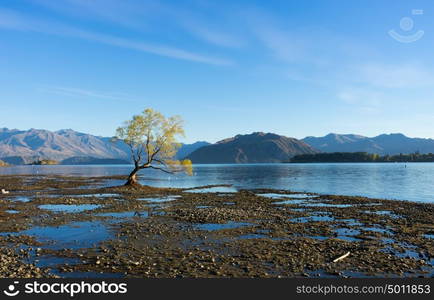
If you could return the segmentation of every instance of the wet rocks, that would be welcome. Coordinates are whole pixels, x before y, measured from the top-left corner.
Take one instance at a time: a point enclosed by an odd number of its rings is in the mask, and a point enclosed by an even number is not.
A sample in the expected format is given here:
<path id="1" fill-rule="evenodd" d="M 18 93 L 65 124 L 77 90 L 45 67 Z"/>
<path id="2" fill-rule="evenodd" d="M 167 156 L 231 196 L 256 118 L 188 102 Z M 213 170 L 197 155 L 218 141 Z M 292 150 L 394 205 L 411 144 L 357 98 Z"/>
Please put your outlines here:
<path id="1" fill-rule="evenodd" d="M 46 277 L 54 278 L 58 276 L 50 274 L 49 270 L 37 267 L 33 264 L 27 264 L 22 262 L 23 256 L 24 251 L 21 252 L 21 256 L 16 253 L 11 249 L 7 249 L 2 247 L 0 250 L 0 273 L 3 278 L 48 278 Z"/>
<path id="2" fill-rule="evenodd" d="M 11 196 L 0 196 L 0 231 L 12 234 L 0 236 L 0 273 L 5 277 L 51 277 L 49 270 L 38 268 L 34 263 L 47 256 L 59 258 L 59 264 L 55 268 L 66 278 L 70 272 L 96 272 L 111 276 L 142 277 L 298 277 L 328 276 L 337 277 L 429 276 L 433 275 L 434 240 L 428 237 L 433 234 L 434 205 L 357 197 L 308 194 L 307 200 L 276 204 L 280 200 L 259 196 L 258 193 L 273 193 L 290 199 L 294 192 L 277 190 L 240 191 L 236 193 L 192 193 L 179 189 L 167 189 L 147 187 L 137 188 L 118 187 L 110 188 L 101 187 L 111 177 L 97 178 L 39 176 L 0 176 L 0 185 L 32 200 L 27 202 L 14 202 Z M 53 242 L 22 234 L 22 230 L 30 228 L 54 228 L 78 223 L 101 224 L 111 232 L 110 238 L 87 248 L 53 250 Z M 37 207 L 47 204 L 56 205 L 100 205 L 94 211 L 67 213 L 42 210 Z M 155 203 L 139 200 L 145 198 L 167 198 L 178 196 L 168 203 Z M 139 217 L 132 213 L 114 217 L 119 212 L 147 212 L 147 217 Z M 352 255 L 335 263 L 331 263 L 336 257 L 348 252 Z M 353 233 L 351 239 L 337 229 L 346 228 L 346 233 Z M 216 224 L 212 230 L 207 230 L 206 224 Z M 18 214 L 8 214 L 6 210 L 17 210 Z M 76 263 L 68 263 L 69 259 L 77 259 Z M 248 224 L 248 226 L 231 226 L 234 224 Z"/>

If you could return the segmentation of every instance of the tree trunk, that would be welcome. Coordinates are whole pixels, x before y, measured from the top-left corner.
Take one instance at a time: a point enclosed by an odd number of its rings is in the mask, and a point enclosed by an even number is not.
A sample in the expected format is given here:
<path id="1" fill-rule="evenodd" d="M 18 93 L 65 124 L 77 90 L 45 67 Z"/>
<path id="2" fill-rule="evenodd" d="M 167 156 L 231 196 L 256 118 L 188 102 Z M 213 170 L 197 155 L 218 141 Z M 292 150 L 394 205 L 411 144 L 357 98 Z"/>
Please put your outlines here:
<path id="1" fill-rule="evenodd" d="M 135 185 L 139 185 L 138 181 L 137 180 L 137 174 L 140 169 L 141 168 L 135 167 L 133 171 L 129 174 L 127 182 L 124 184 L 127 186 Z"/>

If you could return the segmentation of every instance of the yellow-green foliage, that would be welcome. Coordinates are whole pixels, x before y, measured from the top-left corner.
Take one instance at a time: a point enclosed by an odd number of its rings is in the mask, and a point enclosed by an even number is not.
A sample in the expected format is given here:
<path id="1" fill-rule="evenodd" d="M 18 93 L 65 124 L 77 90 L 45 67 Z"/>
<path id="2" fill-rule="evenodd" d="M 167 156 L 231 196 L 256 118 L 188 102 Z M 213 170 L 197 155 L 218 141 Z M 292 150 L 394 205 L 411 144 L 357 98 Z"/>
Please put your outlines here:
<path id="1" fill-rule="evenodd" d="M 34 165 L 57 165 L 58 163 L 58 161 L 46 159 L 41 159 L 43 160 L 38 160 L 32 163 Z"/>
<path id="2" fill-rule="evenodd" d="M 48 160 L 42 160 L 38 162 L 42 165 L 57 165 L 58 163 L 59 162 L 54 160 L 50 160 L 46 159 Z"/>
<path id="3" fill-rule="evenodd" d="M 5 167 L 10 165 L 5 162 L 1 160 L 0 161 L 0 167 Z"/>
<path id="4" fill-rule="evenodd" d="M 125 122 L 123 126 L 118 128 L 116 132 L 116 139 L 124 141 L 131 148 L 131 154 L 135 164 L 136 168 L 149 168 L 158 169 L 169 173 L 183 171 L 192 176 L 192 164 L 190 160 L 173 160 L 181 144 L 177 141 L 177 137 L 185 135 L 183 127 L 183 121 L 180 116 L 165 117 L 161 113 L 147 107 L 141 115 L 136 115 L 130 120 Z"/>

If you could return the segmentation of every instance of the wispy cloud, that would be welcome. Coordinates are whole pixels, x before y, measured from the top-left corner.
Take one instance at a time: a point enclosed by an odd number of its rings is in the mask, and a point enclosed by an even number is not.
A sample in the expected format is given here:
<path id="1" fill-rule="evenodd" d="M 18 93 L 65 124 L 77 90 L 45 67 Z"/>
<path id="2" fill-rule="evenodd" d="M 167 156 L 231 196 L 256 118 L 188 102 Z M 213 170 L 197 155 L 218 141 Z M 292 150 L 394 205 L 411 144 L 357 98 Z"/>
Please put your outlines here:
<path id="1" fill-rule="evenodd" d="M 265 47 L 267 47 L 277 59 L 282 60 L 288 63 L 295 63 L 299 62 L 304 59 L 305 55 L 305 45 L 301 41 L 297 39 L 289 33 L 277 28 L 267 25 L 261 25 L 254 28 L 254 32 Z"/>
<path id="2" fill-rule="evenodd" d="M 118 47 L 131 49 L 139 51 L 167 57 L 215 65 L 230 65 L 233 63 L 230 60 L 204 55 L 169 46 L 152 44 L 134 40 L 111 35 L 92 32 L 73 27 L 60 23 L 52 22 L 36 19 L 8 10 L 0 9 L 0 28 L 12 30 L 30 31 L 35 32 L 63 36 L 78 38 Z"/>
<path id="3" fill-rule="evenodd" d="M 287 64 L 306 64 L 314 66 L 322 66 L 326 64 L 331 52 L 325 49 L 327 43 L 323 43 L 324 38 L 328 40 L 333 45 L 333 51 L 337 50 L 334 41 L 336 37 L 327 32 L 323 29 L 319 28 L 312 28 L 308 29 L 295 26 L 290 21 L 280 18 L 276 15 L 254 7 L 253 7 L 242 15 L 251 34 L 260 44 L 271 53 L 274 58 Z M 317 46 L 322 45 L 321 49 Z"/>
<path id="4" fill-rule="evenodd" d="M 126 27 L 137 29 L 147 29 L 147 21 L 155 12 L 159 10 L 160 2 L 152 1 L 132 1 L 124 0 L 120 1 L 116 0 L 61 0 L 57 1 L 47 0 L 28 0 L 33 3 L 61 14 L 88 19 L 94 21 L 107 21 Z"/>
<path id="5" fill-rule="evenodd" d="M 347 104 L 356 107 L 361 111 L 371 113 L 376 113 L 380 111 L 387 105 L 391 104 L 396 105 L 396 101 L 404 101 L 403 103 L 410 101 L 415 101 L 413 97 L 421 97 L 416 91 L 421 91 L 426 95 L 423 91 L 427 91 L 434 83 L 434 73 L 418 63 L 405 63 L 389 64 L 368 62 L 360 65 L 345 68 L 340 76 L 339 85 L 341 85 L 336 94 L 337 98 Z M 413 95 L 406 101 L 402 96 L 404 95 Z M 419 104 L 424 101 L 418 100 Z"/>
<path id="6" fill-rule="evenodd" d="M 207 11 L 218 15 L 217 22 L 208 18 L 198 9 L 180 9 L 180 7 L 174 7 L 167 4 L 159 7 L 160 14 L 165 14 L 167 18 L 171 20 L 189 34 L 203 41 L 220 47 L 235 48 L 240 48 L 246 44 L 246 40 L 239 35 L 235 34 L 236 30 L 233 26 L 228 26 L 231 21 L 230 21 L 234 16 L 230 17 L 225 13 L 217 13 L 215 7 L 207 7 Z M 238 18 L 237 20 L 237 25 L 240 25 Z"/>
<path id="7" fill-rule="evenodd" d="M 338 98 L 346 103 L 351 104 L 364 103 L 368 103 L 375 106 L 379 104 L 384 95 L 382 93 L 375 91 L 364 89 L 353 87 L 348 87 L 343 89 L 338 92 Z"/>
<path id="8" fill-rule="evenodd" d="M 434 84 L 434 73 L 421 65 L 416 63 L 399 63 L 391 65 L 380 63 L 368 63 L 356 67 L 353 74 L 355 74 L 355 78 L 360 81 L 379 88 L 413 88 L 429 87 Z"/>
<path id="9" fill-rule="evenodd" d="M 38 91 L 46 93 L 55 94 L 64 96 L 73 97 L 99 99 L 111 100 L 122 101 L 134 101 L 130 95 L 119 93 L 111 93 L 98 91 L 79 88 L 70 87 L 48 86 L 42 86 L 38 87 Z"/>
<path id="10" fill-rule="evenodd" d="M 183 21 L 183 26 L 192 34 L 212 44 L 223 47 L 233 48 L 237 48 L 241 47 L 245 43 L 241 39 L 226 33 L 211 29 L 200 24 L 195 21 L 190 20 L 188 21 Z"/>
<path id="11" fill-rule="evenodd" d="M 242 46 L 243 42 L 240 38 L 216 28 L 210 24 L 209 20 L 204 21 L 196 11 L 181 9 L 178 5 L 176 8 L 167 3 L 151 0 L 145 1 L 137 1 L 125 0 L 121 1 L 113 0 L 65 0 L 61 1 L 41 0 L 31 0 L 35 3 L 64 14 L 85 17 L 94 20 L 102 20 L 122 26 L 140 30 L 152 31 L 152 21 L 158 18 L 167 20 L 167 23 L 172 23 L 176 24 L 178 28 L 199 39 L 205 42 L 222 47 L 237 48 Z"/>
<path id="12" fill-rule="evenodd" d="M 351 87 L 346 87 L 337 92 L 337 98 L 345 103 L 355 107 L 361 112 L 369 114 L 375 114 L 380 112 L 383 103 L 386 99 L 386 95 L 383 93 L 378 91 L 365 88 Z"/>

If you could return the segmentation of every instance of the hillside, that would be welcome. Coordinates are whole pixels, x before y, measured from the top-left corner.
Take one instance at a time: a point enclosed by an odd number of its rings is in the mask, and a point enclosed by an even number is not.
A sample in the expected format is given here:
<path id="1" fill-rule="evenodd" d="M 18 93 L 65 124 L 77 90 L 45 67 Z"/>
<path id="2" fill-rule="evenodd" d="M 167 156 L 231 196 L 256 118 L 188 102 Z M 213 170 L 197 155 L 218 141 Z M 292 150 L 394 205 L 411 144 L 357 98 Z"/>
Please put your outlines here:
<path id="1" fill-rule="evenodd" d="M 305 143 L 296 139 L 269 133 L 256 132 L 248 135 L 240 135 L 200 148 L 186 157 L 194 163 L 272 163 L 288 161 L 295 155 L 299 154 L 316 153 L 317 151 Z"/>
<path id="2" fill-rule="evenodd" d="M 423 153 L 434 153 L 434 139 L 416 138 L 410 138 L 400 133 L 394 134 L 383 134 L 372 138 L 353 134 L 335 134 L 331 133 L 323 137 L 307 137 L 303 139 L 304 142 L 317 149 L 323 152 L 363 152 L 374 153 L 384 155 L 388 154 L 393 155 L 402 153 L 405 154 L 418 152 Z"/>
<path id="3" fill-rule="evenodd" d="M 90 134 L 82 133 L 69 129 L 55 131 L 51 131 L 39 129 L 21 130 L 4 128 L 0 128 L 0 159 L 10 164 L 28 164 L 38 160 L 46 159 L 50 160 L 63 161 L 69 164 L 110 163 L 115 163 L 128 162 L 130 159 L 130 151 L 127 145 L 122 142 L 118 142 L 114 143 L 110 137 L 95 136 Z M 209 143 L 203 142 L 198 142 L 193 144 L 183 144 L 179 150 L 177 157 L 181 159 L 197 149 Z"/>
<path id="4" fill-rule="evenodd" d="M 178 159 L 183 159 L 191 153 L 200 148 L 206 146 L 210 145 L 210 143 L 203 141 L 199 141 L 192 144 L 182 144 L 181 149 L 180 147 L 176 155 Z"/>
<path id="5" fill-rule="evenodd" d="M 33 129 L 25 131 L 4 128 L 0 130 L 0 157 L 20 156 L 23 157 L 37 157 L 56 160 L 60 161 L 66 158 L 76 156 L 89 156 L 101 158 L 128 158 L 126 145 L 119 143 L 113 144 L 109 138 L 95 136 L 70 130 L 63 130 L 52 132 L 47 130 Z"/>

